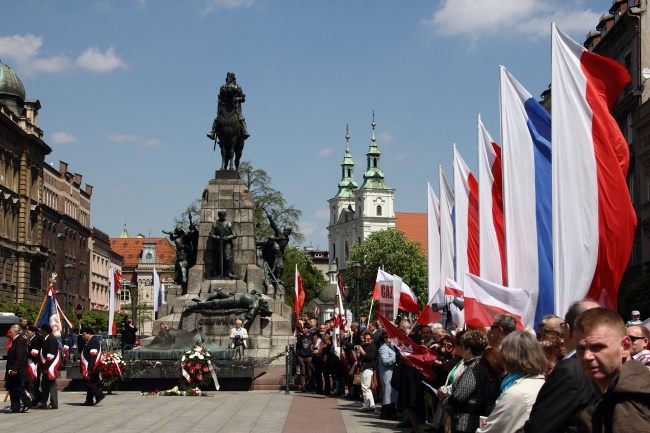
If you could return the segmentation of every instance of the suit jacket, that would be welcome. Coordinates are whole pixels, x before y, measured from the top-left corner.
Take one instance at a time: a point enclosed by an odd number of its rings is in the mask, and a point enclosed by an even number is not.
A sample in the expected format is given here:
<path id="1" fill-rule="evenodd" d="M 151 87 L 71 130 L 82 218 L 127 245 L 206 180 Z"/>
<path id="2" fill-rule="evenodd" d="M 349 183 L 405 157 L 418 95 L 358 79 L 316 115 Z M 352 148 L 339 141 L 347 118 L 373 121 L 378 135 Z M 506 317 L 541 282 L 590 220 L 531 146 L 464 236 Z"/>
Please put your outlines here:
<path id="1" fill-rule="evenodd" d="M 40 353 L 43 344 L 43 340 L 41 336 L 37 333 L 32 336 L 32 337 L 27 344 L 27 357 L 29 372 L 31 379 L 36 379 L 38 375 L 38 366 L 40 363 Z"/>
<path id="2" fill-rule="evenodd" d="M 80 364 L 83 377 L 88 378 L 92 375 L 100 373 L 101 361 L 102 356 L 101 349 L 101 344 L 99 338 L 93 335 L 86 344 L 81 354 L 81 360 Z"/>
<path id="3" fill-rule="evenodd" d="M 558 363 L 540 390 L 528 420 L 524 427 L 525 433 L 560 433 L 577 431 L 571 418 L 596 401 L 600 393 L 595 384 L 589 381 L 576 358 L 574 356 L 562 360 Z"/>
<path id="4" fill-rule="evenodd" d="M 29 380 L 29 374 L 27 368 L 27 343 L 22 334 L 18 334 L 18 336 L 13 340 L 10 348 L 8 349 L 6 357 L 6 371 L 5 382 L 9 376 L 9 370 L 16 371 L 18 372 L 17 376 L 24 380 Z"/>
<path id="5" fill-rule="evenodd" d="M 58 371 L 61 361 L 61 356 L 59 348 L 59 343 L 54 335 L 50 334 L 43 339 L 43 343 L 40 352 L 40 362 L 43 374 L 46 374 L 49 380 L 56 379 L 58 375 Z"/>
<path id="6" fill-rule="evenodd" d="M 242 331 L 242 335 L 244 348 L 247 348 L 247 341 L 248 337 L 247 330 L 243 327 L 239 329 Z M 230 343 L 231 348 L 235 348 L 234 341 L 236 330 L 236 328 L 231 328 L 230 335 L 231 345 Z"/>

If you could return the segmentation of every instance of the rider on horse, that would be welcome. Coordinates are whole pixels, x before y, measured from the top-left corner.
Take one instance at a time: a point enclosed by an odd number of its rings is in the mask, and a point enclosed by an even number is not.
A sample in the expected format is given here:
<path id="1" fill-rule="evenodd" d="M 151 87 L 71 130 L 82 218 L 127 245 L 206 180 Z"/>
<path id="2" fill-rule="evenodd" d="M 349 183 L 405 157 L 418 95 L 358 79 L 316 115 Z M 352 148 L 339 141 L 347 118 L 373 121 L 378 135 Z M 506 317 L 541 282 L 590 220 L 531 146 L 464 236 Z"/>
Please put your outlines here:
<path id="1" fill-rule="evenodd" d="M 235 109 L 243 131 L 243 137 L 245 141 L 250 135 L 247 130 L 246 123 L 241 110 L 241 103 L 245 102 L 245 95 L 240 87 L 236 82 L 235 74 L 228 71 L 225 84 L 221 86 L 218 98 L 218 103 L 217 116 L 214 120 L 211 132 L 207 134 L 208 139 L 215 140 L 215 136 L 217 129 L 217 121 L 218 115 L 222 107 L 223 101 L 227 93 L 234 93 L 235 95 L 233 99 L 235 103 Z"/>

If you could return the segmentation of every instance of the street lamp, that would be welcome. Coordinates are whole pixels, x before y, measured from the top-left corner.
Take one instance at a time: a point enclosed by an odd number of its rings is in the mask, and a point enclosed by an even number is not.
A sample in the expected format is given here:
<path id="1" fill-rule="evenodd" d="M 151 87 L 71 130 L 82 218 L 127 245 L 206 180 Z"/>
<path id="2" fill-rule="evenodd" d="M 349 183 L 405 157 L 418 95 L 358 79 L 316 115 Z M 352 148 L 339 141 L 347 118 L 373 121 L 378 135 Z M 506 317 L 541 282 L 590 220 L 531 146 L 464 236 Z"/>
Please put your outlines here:
<path id="1" fill-rule="evenodd" d="M 359 320 L 360 314 L 359 298 L 360 286 L 360 282 L 363 269 L 363 266 L 356 261 L 352 266 L 352 273 L 354 278 L 356 282 L 355 299 L 355 314 L 356 320 Z"/>

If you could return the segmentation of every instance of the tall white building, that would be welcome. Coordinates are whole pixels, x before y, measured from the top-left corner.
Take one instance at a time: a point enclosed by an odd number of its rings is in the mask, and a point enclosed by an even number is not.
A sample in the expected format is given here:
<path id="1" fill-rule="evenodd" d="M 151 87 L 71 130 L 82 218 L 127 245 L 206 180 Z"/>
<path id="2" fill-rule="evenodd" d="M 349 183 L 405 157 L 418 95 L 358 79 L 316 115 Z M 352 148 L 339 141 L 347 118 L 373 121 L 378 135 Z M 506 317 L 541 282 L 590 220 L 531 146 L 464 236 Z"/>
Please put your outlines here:
<path id="1" fill-rule="evenodd" d="M 388 228 L 395 228 L 396 219 L 393 206 L 395 190 L 386 185 L 380 163 L 380 153 L 375 136 L 375 123 L 373 114 L 371 142 L 367 154 L 367 168 L 363 175 L 363 182 L 360 188 L 354 177 L 354 165 L 349 146 L 349 134 L 346 133 L 346 148 L 342 164 L 342 172 L 337 194 L 329 200 L 330 218 L 328 229 L 329 256 L 330 264 L 337 264 L 340 270 L 345 270 L 349 256 L 349 249 L 355 242 L 362 243 L 371 233 Z"/>

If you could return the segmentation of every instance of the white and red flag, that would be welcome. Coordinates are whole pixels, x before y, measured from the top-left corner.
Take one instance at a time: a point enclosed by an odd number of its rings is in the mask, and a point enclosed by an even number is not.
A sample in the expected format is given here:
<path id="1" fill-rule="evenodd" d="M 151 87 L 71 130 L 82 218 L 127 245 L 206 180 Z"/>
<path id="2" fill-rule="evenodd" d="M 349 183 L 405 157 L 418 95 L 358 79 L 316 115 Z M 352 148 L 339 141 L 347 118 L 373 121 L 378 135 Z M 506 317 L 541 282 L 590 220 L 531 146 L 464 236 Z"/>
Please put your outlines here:
<path id="1" fill-rule="evenodd" d="M 427 223 L 427 233 L 428 271 L 428 295 L 427 302 L 442 302 L 443 297 L 440 292 L 441 247 L 440 238 L 440 204 L 439 200 L 430 184 L 427 182 L 427 196 L 428 200 Z"/>
<path id="2" fill-rule="evenodd" d="M 615 61 L 590 52 L 564 34 L 553 23 L 552 28 L 552 84 L 551 93 L 553 120 L 552 138 L 553 154 L 553 233 L 555 312 L 562 317 L 572 302 L 587 297 L 595 299 L 607 308 L 617 310 L 617 295 L 622 276 L 629 262 L 637 220 L 630 197 L 626 179 L 630 160 L 629 147 L 616 121 L 610 112 L 621 92 L 630 81 L 627 70 Z"/>
<path id="3" fill-rule="evenodd" d="M 379 313 L 377 313 L 377 317 L 381 321 L 383 328 L 392 339 L 394 347 L 398 350 L 400 357 L 400 362 L 416 369 L 421 372 L 426 379 L 430 381 L 434 380 L 436 376 L 432 369 L 433 363 L 437 358 L 437 355 L 430 349 L 424 345 L 415 343 L 407 336 L 400 331 L 392 322 L 388 320 Z"/>
<path id="4" fill-rule="evenodd" d="M 296 265 L 295 270 L 295 275 L 294 288 L 295 292 L 294 301 L 294 311 L 299 318 L 304 302 L 305 298 L 305 294 L 304 290 L 301 276 Z"/>
<path id="5" fill-rule="evenodd" d="M 530 307 L 531 298 L 529 292 L 522 289 L 506 287 L 488 281 L 472 274 L 466 273 L 464 289 L 464 307 L 465 323 L 476 326 L 490 327 L 496 314 L 509 314 L 515 317 L 517 329 L 522 330 L 525 326 L 533 326 L 534 316 L 534 310 L 531 314 Z"/>
<path id="6" fill-rule="evenodd" d="M 120 271 L 111 267 L 109 271 L 109 321 L 108 328 L 110 332 L 110 335 L 117 335 L 117 327 L 115 321 L 115 314 L 117 309 L 116 305 L 118 301 L 118 293 L 121 287 L 121 280 L 122 276 Z"/>
<path id="7" fill-rule="evenodd" d="M 378 268 L 377 280 L 374 288 L 373 297 L 376 300 L 380 301 L 380 287 L 382 283 L 386 285 L 388 281 L 392 283 L 392 295 L 393 299 L 398 300 L 398 308 L 411 313 L 416 314 L 420 314 L 420 308 L 416 296 L 409 286 L 398 276 L 389 274 Z"/>
<path id="8" fill-rule="evenodd" d="M 480 261 L 479 265 L 481 277 L 498 284 L 507 286 L 503 207 L 503 185 L 502 172 L 501 149 L 494 141 L 484 126 L 479 115 L 478 120 L 478 157 L 479 175 L 478 188 Z"/>
<path id="9" fill-rule="evenodd" d="M 479 254 L 478 183 L 454 145 L 453 149 L 454 157 L 454 187 L 455 207 L 454 211 L 455 221 L 456 281 L 464 287 L 464 273 L 468 272 L 476 275 L 480 274 Z"/>
<path id="10" fill-rule="evenodd" d="M 337 357 L 341 358 L 341 350 L 342 336 L 348 333 L 346 319 L 342 301 L 343 297 L 339 286 L 337 284 L 337 293 L 335 298 L 334 319 L 334 331 L 332 337 L 332 345 L 334 349 L 334 352 Z"/>
<path id="11" fill-rule="evenodd" d="M 441 167 L 439 167 L 440 206 L 440 239 L 441 251 L 440 278 L 439 287 L 444 289 L 447 278 L 455 279 L 455 258 L 454 235 L 454 224 L 452 219 L 455 203 L 454 193 L 447 180 Z M 444 297 L 439 297 L 435 302 L 444 302 Z"/>

